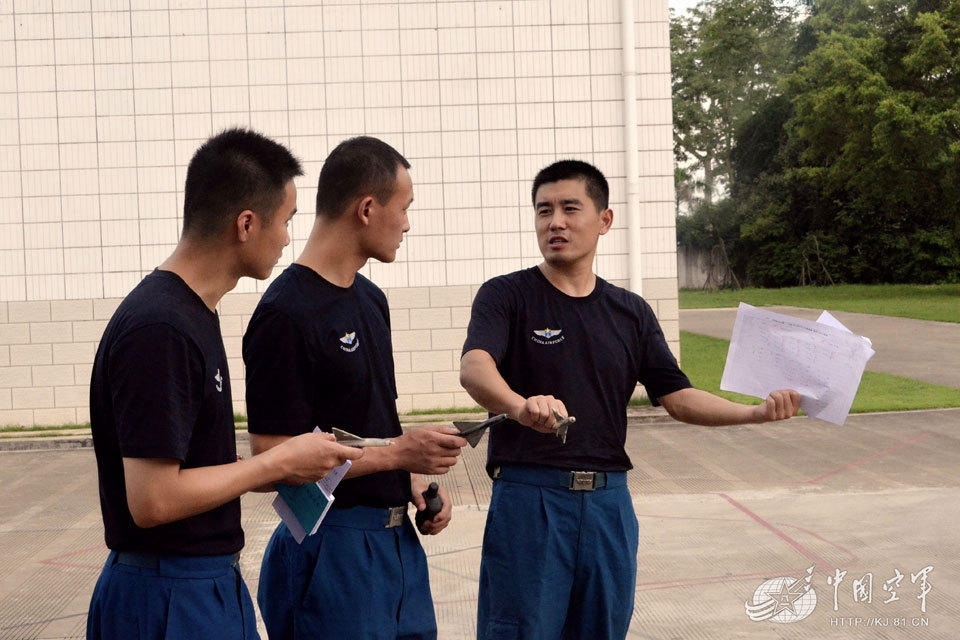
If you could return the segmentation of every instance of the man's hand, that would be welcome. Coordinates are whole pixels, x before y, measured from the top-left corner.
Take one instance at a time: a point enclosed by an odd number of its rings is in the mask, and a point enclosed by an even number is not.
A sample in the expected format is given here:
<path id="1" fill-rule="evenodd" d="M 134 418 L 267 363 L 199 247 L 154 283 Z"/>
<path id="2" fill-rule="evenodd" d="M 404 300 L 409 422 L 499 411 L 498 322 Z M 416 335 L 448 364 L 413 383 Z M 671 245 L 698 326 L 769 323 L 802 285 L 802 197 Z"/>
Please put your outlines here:
<path id="1" fill-rule="evenodd" d="M 307 433 L 288 439 L 271 449 L 268 453 L 275 456 L 280 467 L 284 472 L 283 483 L 298 485 L 316 481 L 328 474 L 335 467 L 341 465 L 348 459 L 352 460 L 359 459 L 363 454 L 363 449 L 337 444 L 333 435 L 328 433 Z"/>
<path id="2" fill-rule="evenodd" d="M 386 449 L 396 448 L 394 452 L 400 461 L 399 467 L 416 474 L 439 475 L 445 474 L 457 462 L 461 448 L 468 444 L 465 439 L 457 435 L 459 433 L 454 427 L 420 427 L 394 439 L 394 446 Z"/>
<path id="3" fill-rule="evenodd" d="M 796 390 L 779 390 L 771 392 L 764 402 L 755 407 L 756 422 L 765 422 L 776 421 L 786 419 L 796 415 L 799 409 L 800 396 Z"/>
<path id="4" fill-rule="evenodd" d="M 427 535 L 435 535 L 441 532 L 450 522 L 452 518 L 452 503 L 446 490 L 443 486 L 439 486 L 438 495 L 444 504 L 441 511 L 431 519 L 423 521 L 423 532 Z M 413 473 L 411 477 L 412 502 L 418 511 L 423 511 L 426 507 L 426 502 L 422 494 L 428 488 L 429 483 L 423 476 Z"/>
<path id="5" fill-rule="evenodd" d="M 508 414 L 510 418 L 523 425 L 543 433 L 554 433 L 554 426 L 556 422 L 554 411 L 563 417 L 568 417 L 568 412 L 563 402 L 550 395 L 539 395 L 527 398 L 515 407 Z"/>

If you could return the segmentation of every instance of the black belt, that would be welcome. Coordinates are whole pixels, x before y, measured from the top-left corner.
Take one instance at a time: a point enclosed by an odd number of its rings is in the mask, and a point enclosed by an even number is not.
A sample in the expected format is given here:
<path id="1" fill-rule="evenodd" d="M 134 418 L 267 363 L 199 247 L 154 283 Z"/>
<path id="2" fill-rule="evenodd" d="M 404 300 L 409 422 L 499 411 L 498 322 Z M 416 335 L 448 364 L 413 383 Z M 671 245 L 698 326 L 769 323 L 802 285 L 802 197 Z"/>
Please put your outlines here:
<path id="1" fill-rule="evenodd" d="M 569 471 L 544 467 L 520 466 L 511 465 L 502 467 L 494 467 L 492 478 L 527 484 L 568 489 L 572 491 L 590 491 L 607 488 L 612 488 L 626 485 L 626 472 L 579 471 L 577 470 Z"/>
<path id="2" fill-rule="evenodd" d="M 118 551 L 116 554 L 116 563 L 146 569 L 158 569 L 162 560 L 170 555 L 146 552 L 128 551 Z M 240 553 L 238 552 L 229 556 L 231 566 L 235 567 L 239 565 Z"/>
<path id="3" fill-rule="evenodd" d="M 329 526 L 340 526 L 363 529 L 397 528 L 407 521 L 407 505 L 401 505 L 387 508 L 360 506 L 338 509 L 330 509 L 324 519 L 323 524 Z"/>

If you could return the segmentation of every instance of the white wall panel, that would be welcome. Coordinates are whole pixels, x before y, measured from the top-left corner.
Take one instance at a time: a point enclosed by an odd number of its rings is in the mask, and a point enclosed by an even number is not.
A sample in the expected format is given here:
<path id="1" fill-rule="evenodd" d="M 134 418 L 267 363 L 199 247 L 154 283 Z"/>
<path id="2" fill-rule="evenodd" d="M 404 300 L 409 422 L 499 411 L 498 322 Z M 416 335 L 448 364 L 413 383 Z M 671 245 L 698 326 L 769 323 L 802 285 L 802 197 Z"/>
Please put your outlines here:
<path id="1" fill-rule="evenodd" d="M 670 277 L 674 246 L 667 4 L 661 0 L 638 0 L 638 25 L 641 203 L 642 247 L 627 247 L 625 228 L 619 3 L 612 0 L 439 1 L 392 4 L 301 2 L 285 8 L 274 2 L 144 0 L 140 2 L 98 0 L 91 3 L 6 2 L 0 20 L 0 254 L 0 300 L 121 296 L 177 242 L 185 169 L 194 150 L 207 137 L 224 126 L 249 125 L 289 145 L 309 173 L 298 181 L 299 211 L 281 265 L 290 263 L 310 231 L 316 176 L 329 149 L 353 134 L 374 134 L 396 145 L 412 161 L 416 200 L 411 211 L 412 230 L 394 265 L 371 264 L 366 271 L 383 287 L 475 285 L 487 277 L 537 261 L 538 254 L 530 217 L 529 184 L 536 171 L 559 157 L 577 157 L 596 163 L 609 177 L 615 229 L 601 241 L 597 267 L 608 279 L 626 278 L 628 252 L 642 250 L 645 277 Z M 245 281 L 240 290 L 261 291 L 264 285 Z"/>

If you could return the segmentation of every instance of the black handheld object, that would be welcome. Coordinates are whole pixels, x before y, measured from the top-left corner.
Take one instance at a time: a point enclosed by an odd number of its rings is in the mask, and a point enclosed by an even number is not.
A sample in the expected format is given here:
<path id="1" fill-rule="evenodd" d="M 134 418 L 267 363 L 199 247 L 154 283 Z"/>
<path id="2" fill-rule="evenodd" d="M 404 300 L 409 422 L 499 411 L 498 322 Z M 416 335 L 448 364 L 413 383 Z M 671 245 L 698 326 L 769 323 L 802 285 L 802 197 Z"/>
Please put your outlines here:
<path id="1" fill-rule="evenodd" d="M 507 414 L 499 414 L 479 423 L 473 422 L 454 421 L 453 426 L 459 430 L 461 436 L 465 438 L 472 447 L 476 447 L 480 441 L 484 432 L 486 429 L 507 419 Z"/>
<path id="2" fill-rule="evenodd" d="M 438 493 L 439 486 L 436 482 L 432 482 L 422 494 L 426 502 L 426 508 L 422 511 L 418 511 L 415 517 L 416 526 L 421 533 L 425 533 L 423 525 L 426 520 L 431 520 L 443 509 L 443 502 Z"/>

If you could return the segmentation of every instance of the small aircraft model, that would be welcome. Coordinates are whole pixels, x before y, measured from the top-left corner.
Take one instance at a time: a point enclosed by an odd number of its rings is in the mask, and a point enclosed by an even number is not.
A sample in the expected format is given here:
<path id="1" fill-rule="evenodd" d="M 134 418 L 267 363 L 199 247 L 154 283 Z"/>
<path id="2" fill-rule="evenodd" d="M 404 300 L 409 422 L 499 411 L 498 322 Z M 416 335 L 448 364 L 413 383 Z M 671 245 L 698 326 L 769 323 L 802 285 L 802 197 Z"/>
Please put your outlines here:
<path id="1" fill-rule="evenodd" d="M 368 447 L 376 447 L 389 446 L 393 444 L 392 440 L 377 438 L 362 438 L 339 428 L 332 428 L 332 432 L 336 439 L 336 442 L 342 445 L 359 448 Z"/>
<path id="2" fill-rule="evenodd" d="M 465 438 L 472 447 L 476 447 L 482 437 L 483 433 L 486 429 L 507 419 L 507 414 L 499 414 L 481 422 L 476 422 L 454 421 L 453 425 L 460 431 L 460 435 Z M 565 445 L 568 427 L 576 421 L 576 418 L 570 417 L 565 418 L 555 411 L 553 412 L 557 421 L 553 429 L 560 440 Z"/>
<path id="3" fill-rule="evenodd" d="M 554 410 L 554 416 L 557 421 L 553 428 L 557 436 L 561 441 L 562 444 L 566 444 L 567 432 L 570 425 L 576 423 L 576 417 L 570 416 L 565 418 L 556 411 Z"/>
<path id="4" fill-rule="evenodd" d="M 471 446 L 475 448 L 481 440 L 483 434 L 486 429 L 507 419 L 507 414 L 499 414 L 481 422 L 454 421 L 453 426 L 459 430 L 461 436 L 465 438 Z"/>

